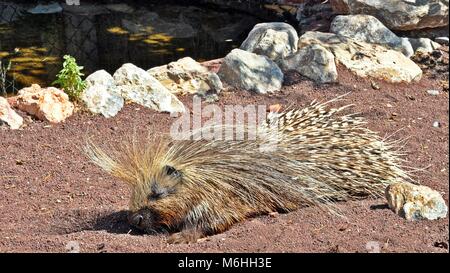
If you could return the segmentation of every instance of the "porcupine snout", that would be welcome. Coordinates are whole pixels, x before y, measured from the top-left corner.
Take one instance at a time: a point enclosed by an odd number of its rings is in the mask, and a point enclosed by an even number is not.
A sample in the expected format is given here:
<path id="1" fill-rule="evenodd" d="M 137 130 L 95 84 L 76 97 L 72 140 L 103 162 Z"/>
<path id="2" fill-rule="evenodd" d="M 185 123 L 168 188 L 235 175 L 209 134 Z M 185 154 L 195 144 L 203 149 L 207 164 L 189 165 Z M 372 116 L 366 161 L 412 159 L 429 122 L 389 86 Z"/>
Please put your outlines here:
<path id="1" fill-rule="evenodd" d="M 135 227 L 140 228 L 141 224 L 143 223 L 144 217 L 142 214 L 138 213 L 132 213 L 129 217 L 129 224 Z"/>
<path id="2" fill-rule="evenodd" d="M 128 216 L 128 223 L 132 226 L 136 228 L 145 232 L 149 232 L 149 233 L 153 230 L 154 226 L 154 217 L 150 210 L 146 209 L 142 209 L 136 212 L 131 212 Z"/>

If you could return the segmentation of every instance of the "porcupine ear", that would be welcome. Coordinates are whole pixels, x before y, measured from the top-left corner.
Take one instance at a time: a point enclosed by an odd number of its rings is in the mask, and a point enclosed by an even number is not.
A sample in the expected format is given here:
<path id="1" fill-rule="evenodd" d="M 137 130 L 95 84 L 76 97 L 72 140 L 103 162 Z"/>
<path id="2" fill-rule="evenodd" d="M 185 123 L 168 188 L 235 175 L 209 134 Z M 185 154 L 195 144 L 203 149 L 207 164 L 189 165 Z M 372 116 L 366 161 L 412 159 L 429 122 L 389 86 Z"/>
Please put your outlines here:
<path id="1" fill-rule="evenodd" d="M 165 165 L 163 168 L 163 172 L 167 175 L 177 178 L 180 178 L 181 176 L 181 171 L 178 170 L 172 166 L 168 165 Z"/>

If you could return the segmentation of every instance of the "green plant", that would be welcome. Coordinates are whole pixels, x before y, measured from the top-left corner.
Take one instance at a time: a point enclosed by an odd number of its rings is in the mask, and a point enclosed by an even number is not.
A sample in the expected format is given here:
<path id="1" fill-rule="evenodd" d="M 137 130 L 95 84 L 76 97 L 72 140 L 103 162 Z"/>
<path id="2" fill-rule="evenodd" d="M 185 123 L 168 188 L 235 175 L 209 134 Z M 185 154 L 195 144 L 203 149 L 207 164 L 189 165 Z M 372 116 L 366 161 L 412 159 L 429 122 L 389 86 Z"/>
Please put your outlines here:
<path id="1" fill-rule="evenodd" d="M 70 100 L 74 101 L 78 101 L 82 93 L 86 86 L 86 83 L 80 77 L 85 75 L 80 71 L 83 70 L 83 66 L 78 66 L 76 62 L 75 58 L 69 55 L 65 55 L 64 58 L 63 67 L 61 71 L 57 74 L 57 78 L 52 84 L 57 85 L 64 90 L 64 92 L 68 94 Z"/>

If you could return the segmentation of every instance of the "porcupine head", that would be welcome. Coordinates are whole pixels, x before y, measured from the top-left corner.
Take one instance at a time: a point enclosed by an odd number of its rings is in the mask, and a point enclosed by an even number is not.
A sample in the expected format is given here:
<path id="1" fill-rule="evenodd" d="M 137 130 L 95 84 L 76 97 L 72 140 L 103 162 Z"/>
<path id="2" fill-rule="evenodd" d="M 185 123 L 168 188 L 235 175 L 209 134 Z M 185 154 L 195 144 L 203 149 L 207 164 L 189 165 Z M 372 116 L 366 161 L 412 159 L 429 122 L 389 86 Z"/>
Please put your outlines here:
<path id="1" fill-rule="evenodd" d="M 137 140 L 127 140 L 116 149 L 101 149 L 90 142 L 86 151 L 92 161 L 114 176 L 126 182 L 131 188 L 130 212 L 128 218 L 131 225 L 148 233 L 164 231 L 174 232 L 183 231 L 169 237 L 169 242 L 177 243 L 184 242 L 194 242 L 199 238 L 225 230 L 233 223 L 244 218 L 241 212 L 242 208 L 232 201 L 227 199 L 226 191 L 207 182 L 202 170 L 201 157 L 196 157 L 195 153 L 208 154 L 208 148 L 201 149 L 204 144 L 202 141 L 192 142 L 184 148 L 182 143 L 175 148 L 171 147 L 171 143 L 163 141 Z M 233 211 L 220 213 L 220 207 Z M 223 206 L 224 202 L 231 206 Z M 108 150 L 108 156 L 104 151 Z M 193 163 L 192 158 L 196 158 Z"/>

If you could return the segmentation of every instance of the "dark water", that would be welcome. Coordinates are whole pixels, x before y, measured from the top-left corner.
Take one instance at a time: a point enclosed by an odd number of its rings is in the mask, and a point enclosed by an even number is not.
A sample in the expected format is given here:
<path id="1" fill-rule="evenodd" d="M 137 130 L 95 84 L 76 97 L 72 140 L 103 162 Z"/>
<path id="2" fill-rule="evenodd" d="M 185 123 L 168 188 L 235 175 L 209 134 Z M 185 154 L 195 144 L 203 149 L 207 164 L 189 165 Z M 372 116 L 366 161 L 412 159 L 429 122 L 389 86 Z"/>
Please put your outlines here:
<path id="1" fill-rule="evenodd" d="M 36 6 L 0 1 L 0 57 L 3 61 L 10 60 L 12 65 L 8 75 L 8 82 L 14 79 L 15 85 L 7 87 L 10 93 L 24 86 L 36 83 L 46 86 L 54 80 L 56 74 L 61 68 L 62 57 L 66 54 L 74 56 L 79 64 L 85 67 L 84 71 L 87 75 L 99 69 L 104 69 L 112 73 L 124 63 L 131 62 L 144 69 L 165 64 L 185 56 L 189 56 L 199 61 L 222 57 L 235 47 L 239 46 L 251 29 L 259 20 L 252 16 L 235 12 L 211 10 L 201 7 L 174 5 L 160 5 L 132 6 L 128 4 L 108 5 L 83 4 L 79 6 L 64 6 L 62 11 L 50 14 L 32 14 L 26 10 Z"/>

